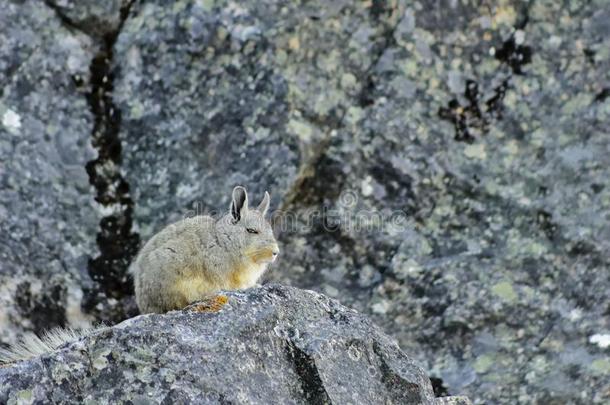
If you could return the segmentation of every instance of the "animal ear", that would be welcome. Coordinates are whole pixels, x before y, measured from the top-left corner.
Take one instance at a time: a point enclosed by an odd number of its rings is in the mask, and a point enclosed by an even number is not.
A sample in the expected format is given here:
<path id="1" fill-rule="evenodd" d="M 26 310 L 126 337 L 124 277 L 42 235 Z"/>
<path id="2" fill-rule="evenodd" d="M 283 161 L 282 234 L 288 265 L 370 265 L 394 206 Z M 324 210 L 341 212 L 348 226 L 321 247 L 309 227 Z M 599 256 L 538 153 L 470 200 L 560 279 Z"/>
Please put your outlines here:
<path id="1" fill-rule="evenodd" d="M 270 196 L 268 192 L 266 190 L 264 196 L 264 197 L 257 209 L 259 211 L 263 214 L 264 216 L 269 207 L 270 200 Z"/>
<path id="2" fill-rule="evenodd" d="M 243 215 L 248 209 L 248 200 L 247 193 L 245 188 L 241 186 L 236 186 L 233 190 L 230 211 L 235 223 L 239 221 Z"/>

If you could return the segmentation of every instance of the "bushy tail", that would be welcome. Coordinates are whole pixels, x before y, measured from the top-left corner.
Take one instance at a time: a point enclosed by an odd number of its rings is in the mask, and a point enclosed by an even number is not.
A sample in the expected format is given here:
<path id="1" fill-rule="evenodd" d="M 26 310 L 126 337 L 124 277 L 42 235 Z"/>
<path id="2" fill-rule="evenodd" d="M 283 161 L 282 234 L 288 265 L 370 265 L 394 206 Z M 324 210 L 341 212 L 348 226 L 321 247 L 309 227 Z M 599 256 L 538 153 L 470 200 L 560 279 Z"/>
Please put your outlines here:
<path id="1" fill-rule="evenodd" d="M 13 345 L 7 349 L 0 348 L 0 364 L 5 364 L 29 359 L 52 352 L 64 344 L 75 341 L 100 329 L 106 327 L 102 325 L 97 327 L 80 330 L 76 330 L 71 328 L 55 328 L 44 332 L 41 337 L 33 333 L 26 334 L 21 341 Z"/>

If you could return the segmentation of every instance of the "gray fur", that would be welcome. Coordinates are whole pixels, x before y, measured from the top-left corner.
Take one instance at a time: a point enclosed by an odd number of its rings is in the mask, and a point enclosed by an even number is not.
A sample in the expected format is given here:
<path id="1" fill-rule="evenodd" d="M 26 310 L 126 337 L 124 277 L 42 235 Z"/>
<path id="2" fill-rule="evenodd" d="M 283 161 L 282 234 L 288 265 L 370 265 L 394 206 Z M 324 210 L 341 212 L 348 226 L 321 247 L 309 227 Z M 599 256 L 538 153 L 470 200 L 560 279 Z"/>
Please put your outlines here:
<path id="1" fill-rule="evenodd" d="M 26 334 L 21 341 L 13 345 L 7 349 L 0 349 L 0 364 L 4 364 L 26 360 L 55 351 L 60 347 L 67 343 L 76 341 L 82 337 L 107 327 L 102 325 L 95 328 L 86 329 L 78 331 L 71 328 L 55 328 L 44 332 L 42 336 L 40 337 L 32 333 Z"/>
<path id="2" fill-rule="evenodd" d="M 269 207 L 270 201 L 270 196 L 268 192 L 266 191 L 263 199 L 259 205 L 257 209 L 258 211 L 262 213 L 262 215 L 265 215 Z"/>
<path id="3" fill-rule="evenodd" d="M 279 251 L 271 226 L 264 216 L 269 204 L 268 192 L 257 209 L 249 209 L 247 191 L 239 185 L 233 190 L 231 206 L 227 214 L 218 219 L 214 219 L 208 216 L 198 216 L 182 220 L 168 226 L 152 237 L 144 246 L 130 268 L 135 282 L 136 301 L 142 313 L 156 312 L 160 313 L 175 309 L 179 309 L 194 301 L 202 299 L 222 289 L 242 289 L 254 286 L 266 269 L 267 265 L 275 259 Z"/>

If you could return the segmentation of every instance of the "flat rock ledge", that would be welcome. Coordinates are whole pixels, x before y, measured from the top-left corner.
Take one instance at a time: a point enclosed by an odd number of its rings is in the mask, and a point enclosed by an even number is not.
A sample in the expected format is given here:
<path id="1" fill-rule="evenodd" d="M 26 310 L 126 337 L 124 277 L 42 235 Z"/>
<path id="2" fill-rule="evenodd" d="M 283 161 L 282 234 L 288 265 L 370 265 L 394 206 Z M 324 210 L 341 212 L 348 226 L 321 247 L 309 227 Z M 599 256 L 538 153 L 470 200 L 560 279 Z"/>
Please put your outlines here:
<path id="1" fill-rule="evenodd" d="M 176 404 L 199 403 L 308 403 L 361 404 L 365 403 L 404 404 L 470 404 L 465 397 L 435 398 L 429 378 L 398 346 L 395 342 L 363 315 L 340 304 L 335 300 L 314 292 L 274 284 L 241 292 L 227 292 L 179 311 L 139 316 L 93 334 L 42 357 L 0 368 L 0 403 L 153 403 Z"/>

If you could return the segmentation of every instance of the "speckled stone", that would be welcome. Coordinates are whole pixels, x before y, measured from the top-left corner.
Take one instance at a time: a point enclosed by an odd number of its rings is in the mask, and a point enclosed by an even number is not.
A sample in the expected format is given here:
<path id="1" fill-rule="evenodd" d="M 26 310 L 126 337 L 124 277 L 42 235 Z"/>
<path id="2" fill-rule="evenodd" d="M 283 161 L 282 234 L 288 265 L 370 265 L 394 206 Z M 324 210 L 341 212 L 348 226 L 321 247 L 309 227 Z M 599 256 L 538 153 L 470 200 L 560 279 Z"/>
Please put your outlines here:
<path id="1" fill-rule="evenodd" d="M 159 1 L 134 2 L 115 42 L 101 60 L 108 58 L 113 118 L 123 148 L 115 163 L 136 231 L 144 241 L 168 222 L 196 213 L 225 210 L 234 184 L 247 185 L 254 201 L 269 189 L 282 253 L 266 278 L 322 292 L 372 316 L 428 371 L 436 393 L 467 394 L 477 403 L 571 403 L 604 404 L 610 402 L 610 271 L 610 182 L 610 55 L 609 6 L 607 1 L 370 1 L 176 1 L 171 6 Z M 53 107 L 67 145 L 79 145 L 70 156 L 82 168 L 90 127 L 80 87 L 90 85 L 87 77 L 72 89 L 65 82 L 71 65 L 85 76 L 87 63 L 76 57 L 90 40 L 63 28 L 47 7 L 4 2 L 3 28 L 20 26 L 26 41 L 1 40 L 0 147 L 9 162 L 24 160 L 2 176 L 0 218 L 18 231 L 1 235 L 4 274 L 21 274 L 36 268 L 42 280 L 59 276 L 59 293 L 48 294 L 44 305 L 17 304 L 15 276 L 1 297 L 9 308 L 29 308 L 27 318 L 52 319 L 56 302 L 64 302 L 63 276 L 46 268 L 64 267 L 69 275 L 83 272 L 83 246 L 94 246 L 94 237 L 84 201 L 68 211 L 63 199 L 88 201 L 87 192 L 73 193 L 71 187 L 33 187 L 28 172 L 33 155 L 13 151 L 16 133 L 29 125 L 23 110 Z M 22 70 L 12 60 L 32 39 L 46 38 L 31 59 L 36 75 L 52 65 L 60 97 L 38 102 L 8 93 L 38 91 L 54 82 L 19 80 Z M 129 250 L 120 239 L 100 261 L 96 271 L 103 275 L 107 258 L 127 259 L 137 238 L 131 238 Z M 47 177 L 59 170 L 61 181 L 84 183 L 54 163 L 39 170 Z M 23 319 L 17 309 L 0 312 L 0 322 L 12 327 Z M 56 196 L 39 206 L 31 205 L 43 189 Z M 105 291 L 111 294 L 114 286 L 101 276 Z M 68 225 L 54 225 L 57 217 L 69 217 Z M 22 288 L 37 293 L 40 281 Z M 114 299 L 101 294 L 102 307 Z M 0 333 L 14 335 L 16 329 L 0 329 Z M 54 26 L 62 33 L 45 34 Z"/>
<path id="2" fill-rule="evenodd" d="M 126 7 L 134 0 L 108 0 L 104 1 L 88 0 L 48 0 L 46 3 L 50 6 L 69 24 L 100 40 L 104 40 L 104 37 L 115 32 L 119 28 L 122 19 L 121 14 L 121 9 Z"/>
<path id="3" fill-rule="evenodd" d="M 124 150 L 124 168 L 136 202 L 134 221 L 142 237 L 147 238 L 163 224 L 194 213 L 216 211 L 228 207 L 231 189 L 238 184 L 247 185 L 254 199 L 260 199 L 266 189 L 272 194 L 272 207 L 277 207 L 298 183 L 300 172 L 322 147 L 323 142 L 340 122 L 345 110 L 352 104 L 362 88 L 358 78 L 363 78 L 370 67 L 382 39 L 382 25 L 371 20 L 368 7 L 346 1 L 329 2 L 215 1 L 177 1 L 170 8 L 162 1 L 135 3 L 115 45 L 115 83 L 114 98 L 122 114 L 121 138 Z"/>
<path id="4" fill-rule="evenodd" d="M 609 284 L 605 253 L 608 249 L 608 142 L 604 132 L 608 122 L 608 36 L 603 22 L 609 11 L 602 1 L 588 6 L 550 2 L 501 2 L 491 6 L 476 3 L 372 2 L 297 3 L 211 2 L 179 3 L 171 9 L 150 3 L 135 7 L 117 43 L 117 97 L 125 118 L 122 137 L 127 153 L 125 166 L 135 193 L 137 223 L 146 237 L 165 222 L 198 209 L 213 210 L 228 204 L 228 190 L 236 183 L 248 184 L 257 195 L 269 188 L 275 197 L 276 225 L 283 253 L 268 278 L 322 291 L 373 315 L 434 374 L 438 392 L 467 393 L 477 401 L 506 403 L 562 400 L 604 403 L 608 390 L 604 382 L 605 349 L 587 342 L 590 335 L 609 331 L 607 308 Z M 261 144 L 289 148 L 277 154 Z M 274 116 L 273 124 L 258 118 Z"/>
<path id="5" fill-rule="evenodd" d="M 610 280 L 609 261 L 610 212 L 609 69 L 607 20 L 610 10 L 605 2 L 590 5 L 549 2 L 518 3 L 507 2 L 491 7 L 453 2 L 431 7 L 415 2 L 398 12 L 403 16 L 370 74 L 369 101 L 352 107 L 319 159 L 315 163 L 287 210 L 297 213 L 299 229 L 281 233 L 283 255 L 271 278 L 322 291 L 372 315 L 398 338 L 401 346 L 418 358 L 436 379 L 437 391 L 468 394 L 477 403 L 607 403 L 610 399 L 610 377 L 607 348 L 591 341 L 591 336 L 609 331 Z M 354 226 L 370 212 L 385 213 L 381 226 L 361 230 Z M 407 214 L 409 221 L 395 222 L 396 212 Z"/>
<path id="6" fill-rule="evenodd" d="M 42 331 L 50 327 L 70 322 L 81 326 L 90 322 L 81 310 L 82 286 L 87 276 L 87 258 L 96 252 L 95 240 L 100 214 L 96 209 L 85 166 L 96 155 L 89 142 L 93 122 L 86 96 L 89 79 L 89 65 L 96 46 L 87 36 L 66 29 L 53 11 L 41 2 L 22 2 L 0 1 L 0 230 L 0 343 L 13 342 L 18 334 L 24 330 Z"/>
<path id="7" fill-rule="evenodd" d="M 281 403 L 385 403 L 408 404 L 469 404 L 466 398 L 434 398 L 432 387 L 424 371 L 399 349 L 395 341 L 383 333 L 364 316 L 318 293 L 277 285 L 268 285 L 258 289 L 226 293 L 221 305 L 196 304 L 187 310 L 160 315 L 139 316 L 80 340 L 48 355 L 0 369 L 0 402 L 10 404 L 26 401 L 52 401 L 56 403 L 247 403 L 258 404 Z"/>

